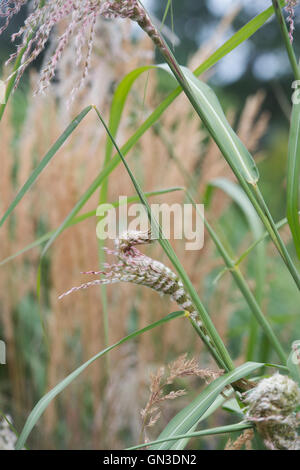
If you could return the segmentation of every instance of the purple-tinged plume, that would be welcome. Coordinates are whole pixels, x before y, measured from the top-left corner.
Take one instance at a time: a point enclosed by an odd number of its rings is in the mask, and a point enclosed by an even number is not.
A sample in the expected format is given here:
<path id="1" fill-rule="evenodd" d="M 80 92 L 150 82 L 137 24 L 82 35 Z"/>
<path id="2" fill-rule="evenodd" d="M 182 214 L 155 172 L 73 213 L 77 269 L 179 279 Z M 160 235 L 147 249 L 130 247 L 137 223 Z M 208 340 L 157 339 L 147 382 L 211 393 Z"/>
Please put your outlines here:
<path id="1" fill-rule="evenodd" d="M 295 30 L 294 17 L 295 16 L 294 9 L 298 2 L 298 0 L 287 0 L 287 5 L 286 3 L 285 10 L 286 10 L 288 14 L 287 21 L 289 24 L 289 35 L 291 43 L 293 42 L 294 30 Z"/>
<path id="2" fill-rule="evenodd" d="M 89 69 L 96 18 L 100 14 L 101 0 L 45 0 L 43 3 L 39 1 L 19 0 L 11 1 L 5 0 L 1 4 L 0 11 L 0 15 L 6 19 L 0 33 L 6 29 L 13 15 L 19 12 L 20 8 L 26 4 L 32 5 L 32 8 L 23 25 L 11 38 L 13 42 L 20 40 L 15 52 L 10 57 L 6 63 L 9 63 L 18 57 L 18 55 L 24 51 L 21 63 L 17 71 L 17 84 L 27 66 L 35 60 L 44 49 L 46 44 L 49 39 L 54 28 L 65 20 L 65 28 L 61 35 L 55 39 L 55 47 L 52 46 L 54 51 L 48 62 L 41 72 L 41 77 L 38 91 L 41 92 L 48 86 L 55 73 L 56 67 L 69 41 L 74 41 L 77 45 L 77 55 L 74 59 L 77 66 L 83 58 L 82 51 L 84 45 L 87 45 L 87 52 L 84 61 L 84 68 L 81 82 L 76 87 L 76 89 L 80 88 L 86 77 Z"/>
<path id="3" fill-rule="evenodd" d="M 12 41 L 20 40 L 15 52 L 9 57 L 7 64 L 14 60 L 20 55 L 22 56 L 21 63 L 16 72 L 16 86 L 27 66 L 35 60 L 44 49 L 50 38 L 52 42 L 50 50 L 53 52 L 48 62 L 42 70 L 38 92 L 43 92 L 49 85 L 54 76 L 58 64 L 69 42 L 74 41 L 77 47 L 74 62 L 77 67 L 84 60 L 82 79 L 74 87 L 71 98 L 83 86 L 89 70 L 95 31 L 95 25 L 98 15 L 108 19 L 117 18 L 127 18 L 137 23 L 151 38 L 156 45 L 161 48 L 165 47 L 157 31 L 143 7 L 137 0 L 113 0 L 109 1 L 99 0 L 46 0 L 42 2 L 38 0 L 2 0 L 0 7 L 0 18 L 6 18 L 0 33 L 6 29 L 12 17 L 19 12 L 23 5 L 28 4 L 31 9 L 22 27 L 12 37 Z M 58 25 L 63 29 L 61 35 L 57 37 L 52 33 Z M 87 51 L 84 56 L 82 51 L 85 45 Z"/>
<path id="4" fill-rule="evenodd" d="M 173 271 L 162 263 L 147 256 L 140 252 L 136 246 L 152 242 L 150 232 L 130 231 L 126 231 L 119 238 L 115 240 L 115 250 L 106 250 L 109 254 L 113 254 L 116 258 L 116 263 L 112 264 L 104 264 L 104 271 L 89 271 L 82 274 L 104 275 L 101 279 L 97 279 L 72 288 L 66 292 L 60 295 L 59 299 L 64 297 L 79 290 L 88 288 L 92 286 L 122 282 L 127 282 L 147 286 L 162 294 L 168 294 L 180 307 L 188 312 L 192 319 L 196 321 L 207 341 L 211 342 L 210 339 L 188 294 L 187 294 L 181 281 Z"/>

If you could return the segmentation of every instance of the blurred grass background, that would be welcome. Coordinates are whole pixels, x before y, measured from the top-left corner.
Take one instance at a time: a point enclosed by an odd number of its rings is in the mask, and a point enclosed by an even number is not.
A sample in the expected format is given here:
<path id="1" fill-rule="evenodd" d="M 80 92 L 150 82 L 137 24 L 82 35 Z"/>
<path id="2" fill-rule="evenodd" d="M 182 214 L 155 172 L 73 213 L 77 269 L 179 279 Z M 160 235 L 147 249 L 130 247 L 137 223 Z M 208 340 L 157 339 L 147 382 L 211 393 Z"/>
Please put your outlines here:
<path id="1" fill-rule="evenodd" d="M 17 429 L 22 426 L 28 413 L 41 396 L 76 367 L 104 347 L 101 292 L 95 288 L 58 301 L 57 296 L 80 281 L 80 272 L 98 268 L 96 217 L 63 232 L 51 249 L 43 266 L 43 281 L 40 312 L 36 292 L 36 280 L 40 249 L 34 249 L 0 267 L 0 335 L 7 343 L 7 366 L 0 366 L 0 410 L 12 416 Z M 150 373 L 187 351 L 198 359 L 202 367 L 215 367 L 184 320 L 177 320 L 112 353 L 109 359 L 109 374 L 104 360 L 97 361 L 49 407 L 29 442 L 31 448 L 121 448 L 137 441 L 141 425 L 140 412 L 149 397 Z M 11 100 L 0 128 L 1 149 L 0 206 L 2 213 L 32 170 L 74 115 L 86 105 L 95 103 L 107 118 L 113 90 L 122 77 L 137 66 L 161 60 L 155 54 L 149 41 L 128 26 L 99 20 L 91 73 L 86 89 L 79 94 L 71 110 L 65 105 L 74 75 L 72 48 L 67 50 L 50 93 L 44 97 L 32 97 L 42 57 L 27 73 Z M 285 216 L 285 184 L 288 126 L 292 77 L 281 47 L 275 20 L 260 30 L 239 55 L 230 55 L 203 77 L 215 88 L 230 121 L 250 151 L 254 153 L 261 175 L 262 189 L 276 221 Z M 68 141 L 2 229 L 0 246 L 1 260 L 13 254 L 46 232 L 57 227 L 71 209 L 102 166 L 104 156 L 105 136 L 94 115 L 89 115 Z M 158 125 L 146 134 L 127 157 L 145 192 L 187 183 L 187 175 L 195 177 L 198 202 L 202 202 L 208 180 L 221 177 L 232 180 L 232 176 L 215 145 L 207 137 L 186 100 L 182 95 L 166 112 Z M 172 241 L 175 250 L 208 308 L 218 329 L 237 363 L 241 363 L 245 358 L 249 327 L 250 311 L 227 273 L 214 282 L 223 265 L 207 235 L 204 248 L 199 252 L 185 252 L 183 241 Z M 174 52 L 181 62 L 193 67 L 200 64 L 206 56 L 269 2 L 241 2 L 243 8 L 236 15 L 231 12 L 237 2 L 211 0 L 196 2 L 173 1 L 174 14 L 167 17 L 166 24 L 177 36 Z M 300 337 L 300 326 L 296 290 L 273 247 L 267 245 L 265 258 L 266 272 L 262 295 L 262 306 L 287 350 L 291 342 Z M 118 285 L 108 288 L 109 335 L 110 343 L 176 309 L 176 305 L 149 290 L 128 285 Z M 124 142 L 174 85 L 164 74 L 152 72 L 139 80 L 130 96 L 118 136 L 118 143 Z M 244 215 L 221 191 L 217 191 L 205 212 L 224 239 L 229 239 L 233 253 L 241 253 L 253 242 Z M 161 420 L 152 431 L 155 437 L 168 421 L 203 385 L 198 378 L 186 382 L 188 396 L 166 404 Z M 120 195 L 134 195 L 128 176 L 120 165 L 113 173 L 109 183 L 109 201 L 116 201 Z M 12 50 L 8 38 L 23 20 L 25 12 L 21 11 L 0 41 L 0 55 L 2 64 Z M 256 288 L 257 255 L 253 252 L 242 265 L 252 289 Z M 261 337 L 253 359 L 275 360 Z M 211 438 L 192 442 L 192 446 L 222 447 L 225 438 Z M 183 202 L 183 194 L 156 197 L 153 202 Z M 148 3 L 157 18 L 162 18 L 165 5 L 160 1 Z M 211 427 L 224 423 L 225 415 L 221 412 L 209 419 Z M 158 246 L 147 249 L 154 258 L 167 262 Z M 40 313 L 46 321 L 49 345 L 45 344 Z M 94 195 L 84 211 L 97 208 L 98 195 Z M 291 238 L 287 227 L 281 232 L 287 244 Z M 220 23 L 225 13 L 227 20 Z"/>

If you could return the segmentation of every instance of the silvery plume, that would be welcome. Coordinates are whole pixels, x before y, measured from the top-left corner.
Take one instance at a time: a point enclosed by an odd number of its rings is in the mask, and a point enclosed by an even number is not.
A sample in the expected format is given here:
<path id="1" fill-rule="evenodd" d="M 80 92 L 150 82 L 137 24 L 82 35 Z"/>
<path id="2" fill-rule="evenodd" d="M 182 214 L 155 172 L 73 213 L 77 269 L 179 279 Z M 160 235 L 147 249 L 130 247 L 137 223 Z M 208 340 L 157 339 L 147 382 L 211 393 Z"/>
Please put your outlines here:
<path id="1" fill-rule="evenodd" d="M 300 404 L 300 391 L 297 383 L 287 376 L 277 373 L 272 376 L 261 380 L 256 387 L 249 391 L 246 396 L 245 402 L 249 407 L 246 415 L 248 420 L 255 423 L 257 430 L 262 437 L 267 448 L 271 450 L 300 450 L 300 439 L 297 430 L 300 424 L 300 416 L 296 413 L 296 409 Z"/>

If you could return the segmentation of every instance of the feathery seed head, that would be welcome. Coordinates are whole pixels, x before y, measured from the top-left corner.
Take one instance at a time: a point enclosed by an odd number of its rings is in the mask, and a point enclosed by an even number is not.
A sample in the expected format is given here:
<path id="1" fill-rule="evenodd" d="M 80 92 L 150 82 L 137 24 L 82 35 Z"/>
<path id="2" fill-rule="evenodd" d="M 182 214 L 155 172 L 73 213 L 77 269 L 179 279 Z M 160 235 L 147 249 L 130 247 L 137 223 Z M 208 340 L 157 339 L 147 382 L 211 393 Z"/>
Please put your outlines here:
<path id="1" fill-rule="evenodd" d="M 115 240 L 115 251 L 106 250 L 108 254 L 112 254 L 118 259 L 116 264 L 104 264 L 105 271 L 91 271 L 87 274 L 104 274 L 104 278 L 85 284 L 77 288 L 73 288 L 61 297 L 79 289 L 88 287 L 91 285 L 105 284 L 119 282 L 130 282 L 147 286 L 161 293 L 165 293 L 173 295 L 178 291 L 182 291 L 182 284 L 174 272 L 170 270 L 167 266 L 141 253 L 136 247 L 136 245 L 151 243 L 151 237 L 150 232 L 127 231 L 121 234 L 119 238 Z"/>
<path id="2" fill-rule="evenodd" d="M 297 5 L 298 1 L 299 0 L 287 0 L 287 5 L 286 3 L 285 10 L 286 10 L 288 14 L 287 21 L 289 24 L 289 35 L 291 43 L 293 42 L 293 34 L 295 29 L 294 20 L 295 13 L 294 11 L 294 7 Z"/>
<path id="3" fill-rule="evenodd" d="M 102 3 L 101 9 L 101 13 L 104 17 L 109 18 L 118 18 L 116 17 L 125 18 L 129 18 L 135 21 L 139 21 L 141 14 L 141 8 L 137 0 L 109 0 L 111 1 L 106 1 Z"/>
<path id="4" fill-rule="evenodd" d="M 2 0 L 0 7 L 0 17 L 5 18 L 5 22 L 0 30 L 0 34 L 6 29 L 12 17 L 19 12 L 22 6 L 26 4 L 32 5 L 31 11 L 19 31 L 12 35 L 12 41 L 20 40 L 16 50 L 7 61 L 8 64 L 22 54 L 21 64 L 16 72 L 16 87 L 23 73 L 30 63 L 34 61 L 43 50 L 51 35 L 52 43 L 50 51 L 54 51 L 42 71 L 37 92 L 42 93 L 49 85 L 54 76 L 59 62 L 68 44 L 73 40 L 76 45 L 76 55 L 74 59 L 77 66 L 83 62 L 83 71 L 81 80 L 74 87 L 71 94 L 71 101 L 78 90 L 83 87 L 89 71 L 95 35 L 95 27 L 98 15 L 107 18 L 127 18 L 138 23 L 152 39 L 156 44 L 160 43 L 159 36 L 149 17 L 137 0 L 112 0 L 108 1 L 98 0 L 45 0 L 41 2 L 37 0 Z M 61 24 L 65 19 L 65 29 L 59 37 L 55 37 L 52 32 L 58 24 Z M 83 49 L 85 45 L 87 52 L 83 56 Z"/>
<path id="5" fill-rule="evenodd" d="M 119 238 L 115 240 L 115 250 L 104 250 L 109 254 L 113 254 L 116 258 L 117 262 L 113 264 L 103 264 L 104 271 L 89 271 L 82 274 L 102 275 L 102 278 L 94 280 L 72 288 L 58 297 L 60 299 L 76 291 L 98 285 L 108 284 L 112 284 L 120 282 L 127 282 L 145 286 L 151 288 L 159 293 L 168 295 L 177 303 L 179 307 L 188 312 L 190 317 L 196 322 L 204 340 L 212 345 L 210 337 L 200 318 L 198 313 L 193 304 L 189 295 L 185 290 L 183 283 L 173 271 L 164 264 L 145 255 L 136 248 L 136 245 L 151 243 L 151 235 L 150 231 L 143 232 L 131 231 L 126 231 Z"/>
<path id="6" fill-rule="evenodd" d="M 16 52 L 11 55 L 7 62 L 8 64 L 15 59 L 24 50 L 21 63 L 17 73 L 16 85 L 17 84 L 28 65 L 35 60 L 37 56 L 41 53 L 50 37 L 53 30 L 56 26 L 66 19 L 66 24 L 65 29 L 59 37 L 53 39 L 55 46 L 52 46 L 53 53 L 48 62 L 42 70 L 39 85 L 38 92 L 43 92 L 49 85 L 51 80 L 54 76 L 57 65 L 68 43 L 72 40 L 77 44 L 77 57 L 75 57 L 76 66 L 83 61 L 84 64 L 83 69 L 82 79 L 75 89 L 79 89 L 83 84 L 89 69 L 94 37 L 96 19 L 99 14 L 100 16 L 101 0 L 45 0 L 43 3 L 36 0 L 16 0 L 12 1 L 8 0 L 3 0 L 0 8 L 0 16 L 6 18 L 5 24 L 0 30 L 0 34 L 6 29 L 12 17 L 19 12 L 23 5 L 28 4 L 32 7 L 22 27 L 11 38 L 13 42 L 20 39 Z M 84 58 L 82 51 L 85 44 L 87 45 L 87 51 Z"/>
<path id="7" fill-rule="evenodd" d="M 277 449 L 300 450 L 300 439 L 297 433 L 297 428 L 300 423 L 299 418 L 294 412 L 296 408 L 300 403 L 300 391 L 298 386 L 293 380 L 286 376 L 277 373 L 269 378 L 261 380 L 255 388 L 248 392 L 245 401 L 249 406 L 247 413 L 247 419 L 255 423 L 258 431 L 262 436 L 266 445 L 270 449 Z"/>
<path id="8" fill-rule="evenodd" d="M 151 243 L 151 235 L 149 231 L 145 232 L 129 231 L 123 233 L 119 238 L 115 240 L 115 250 L 106 250 L 108 254 L 113 254 L 116 258 L 117 262 L 114 264 L 104 264 L 104 271 L 90 271 L 84 274 L 102 275 L 103 277 L 71 289 L 59 297 L 59 299 L 78 290 L 87 288 L 94 285 L 109 284 L 120 282 L 128 282 L 146 286 L 151 288 L 162 294 L 167 294 L 183 309 L 189 312 L 192 318 L 196 319 L 200 328 L 202 325 L 198 318 L 198 314 L 194 307 L 188 294 L 187 294 L 181 281 L 175 273 L 164 264 L 145 255 L 136 248 L 136 245 Z"/>

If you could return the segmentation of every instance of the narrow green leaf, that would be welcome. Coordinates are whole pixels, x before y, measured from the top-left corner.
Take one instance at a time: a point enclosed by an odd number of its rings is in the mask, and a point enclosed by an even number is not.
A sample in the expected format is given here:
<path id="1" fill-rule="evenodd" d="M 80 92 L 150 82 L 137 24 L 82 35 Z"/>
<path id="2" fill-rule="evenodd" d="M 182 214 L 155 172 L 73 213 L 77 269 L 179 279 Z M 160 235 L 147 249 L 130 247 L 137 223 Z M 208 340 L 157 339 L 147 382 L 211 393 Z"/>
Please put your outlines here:
<path id="1" fill-rule="evenodd" d="M 199 314 L 199 316 L 207 333 L 204 335 L 202 328 L 196 327 L 204 342 L 219 365 L 227 370 L 232 370 L 234 366 L 229 354 L 210 317 L 183 267 L 180 262 L 169 241 L 163 234 L 161 226 L 152 213 L 145 194 L 130 169 L 121 151 L 116 143 L 98 109 L 95 106 L 95 110 L 101 122 L 114 144 L 120 158 L 123 163 L 137 193 L 141 201 L 144 206 L 150 222 L 152 234 L 158 239 L 160 244 L 177 272 L 193 303 Z M 208 334 L 212 342 L 205 340 L 206 335 Z"/>
<path id="2" fill-rule="evenodd" d="M 194 75 L 198 76 L 206 71 L 229 53 L 239 45 L 245 41 L 255 33 L 258 29 L 262 27 L 267 20 L 271 17 L 274 12 L 273 7 L 270 7 L 252 19 L 219 48 L 194 71 Z M 121 149 L 122 152 L 125 156 L 141 137 L 160 117 L 163 113 L 180 94 L 182 91 L 181 87 L 177 87 L 174 91 L 169 94 L 157 107 L 124 145 Z M 106 178 L 120 162 L 118 155 L 116 154 L 105 168 L 95 179 L 74 209 L 72 216 L 77 214 L 81 208 L 89 198 L 103 182 Z M 4 111 L 5 104 L 1 106 L 0 110 Z M 0 224 L 4 222 L 5 218 Z M 281 3 L 283 6 L 283 1 Z"/>
<path id="3" fill-rule="evenodd" d="M 124 107 L 129 93 L 134 83 L 139 76 L 146 71 L 156 68 L 156 66 L 144 66 L 135 69 L 127 74 L 121 81 L 118 85 L 114 93 L 110 110 L 109 122 L 108 126 L 112 135 L 116 137 L 117 132 L 121 118 Z M 106 149 L 105 164 L 110 160 L 114 146 L 111 140 L 107 135 Z"/>
<path id="4" fill-rule="evenodd" d="M 273 15 L 274 11 L 273 7 L 271 6 L 255 17 L 251 20 L 238 31 L 208 58 L 203 63 L 195 72 L 196 75 L 199 75 L 208 69 L 250 37 L 259 29 L 263 26 L 268 19 Z M 170 94 L 163 102 L 159 108 L 158 113 L 154 112 L 152 114 L 147 120 L 148 122 L 154 119 L 152 123 L 156 121 L 163 112 L 181 92 L 181 88 L 179 86 L 175 91 Z M 15 82 L 15 76 L 12 76 L 6 90 L 6 103 L 0 105 L 0 122 L 2 117 Z M 20 52 L 14 66 L 14 72 L 19 67 L 22 58 L 26 50 L 27 46 L 25 46 Z M 281 0 L 280 5 L 284 7 L 284 1 Z M 158 117 L 154 116 L 158 114 Z"/>
<path id="5" fill-rule="evenodd" d="M 272 0 L 273 6 L 281 32 L 284 44 L 289 58 L 290 64 L 294 74 L 295 80 L 300 80 L 300 73 L 296 57 L 293 46 L 285 19 L 282 10 L 282 2 L 278 0 Z M 298 2 L 291 2 L 287 0 L 285 4 L 290 4 L 294 5 Z"/>
<path id="6" fill-rule="evenodd" d="M 278 354 L 279 358 L 286 364 L 286 356 L 284 351 L 271 326 L 262 311 L 256 299 L 252 293 L 244 277 L 239 268 L 232 259 L 225 247 L 212 227 L 208 222 L 206 218 L 203 217 L 204 224 L 214 243 L 225 262 L 226 266 L 230 272 L 253 314 L 255 323 L 255 334 L 256 332 L 256 321 L 261 326 L 266 336 Z M 190 193 L 186 190 L 187 197 L 195 207 L 196 211 L 199 213 L 195 202 Z M 250 339 L 255 341 L 255 337 Z"/>
<path id="7" fill-rule="evenodd" d="M 198 76 L 205 72 L 239 45 L 245 41 L 255 33 L 258 29 L 262 27 L 267 20 L 271 17 L 274 12 L 273 7 L 269 7 L 251 20 L 237 32 L 219 48 L 194 71 L 194 75 Z M 164 112 L 179 95 L 182 91 L 181 87 L 177 87 L 174 91 L 169 94 L 157 107 L 125 144 L 121 148 L 123 155 L 126 155 L 137 142 L 140 138 L 161 116 Z M 90 189 L 95 188 L 94 191 L 101 185 L 104 180 L 120 162 L 119 156 L 116 154 L 106 166 L 103 175 L 99 174 L 90 187 Z M 85 196 L 83 196 L 82 201 L 85 201 Z"/>
<path id="8" fill-rule="evenodd" d="M 228 390 L 224 390 L 222 394 L 218 396 L 205 412 L 194 426 L 190 429 L 189 433 L 195 432 L 196 429 L 200 422 L 204 421 L 205 420 L 210 416 L 225 402 L 226 402 L 228 396 L 232 394 L 232 390 L 226 391 Z M 176 437 L 176 441 L 172 443 L 171 444 L 170 450 L 174 451 L 177 450 L 184 450 L 188 444 L 189 440 L 190 442 L 190 437 L 186 437 L 182 439 L 177 440 L 178 438 Z"/>
<path id="9" fill-rule="evenodd" d="M 73 120 L 58 139 L 44 157 L 25 183 L 16 196 L 3 216 L 0 221 L 0 228 L 7 218 L 27 192 L 37 179 L 40 174 L 48 164 L 71 134 L 89 112 L 92 108 L 92 106 L 88 106 Z"/>
<path id="10" fill-rule="evenodd" d="M 258 170 L 254 161 L 251 155 L 229 124 L 217 97 L 213 90 L 205 83 L 200 81 L 190 70 L 185 67 L 180 67 L 192 91 L 198 113 L 214 140 L 217 144 L 228 163 L 235 173 L 240 173 L 249 184 L 255 185 L 259 178 Z"/>
<path id="11" fill-rule="evenodd" d="M 298 210 L 299 212 L 299 187 L 300 165 L 300 103 L 294 102 L 292 110 L 291 121 L 289 138 L 288 155 L 287 184 L 287 217 L 292 234 L 297 255 L 300 260 L 300 228 Z"/>
<path id="12" fill-rule="evenodd" d="M 195 400 L 177 414 L 168 424 L 159 437 L 159 439 L 167 438 L 189 433 L 191 429 L 198 422 L 201 417 L 222 391 L 225 387 L 238 380 L 249 375 L 258 368 L 264 365 L 260 363 L 249 362 L 218 378 L 204 389 Z M 151 446 L 151 450 L 161 450 L 170 449 L 170 444 L 168 443 Z"/>
<path id="13" fill-rule="evenodd" d="M 208 429 L 195 432 L 190 432 L 186 434 L 179 435 L 175 437 L 167 437 L 146 443 L 131 447 L 125 450 L 135 450 L 148 446 L 152 446 L 164 443 L 173 441 L 179 438 L 185 440 L 189 440 L 194 437 L 201 437 L 205 436 L 236 432 L 243 431 L 247 429 L 250 429 L 254 426 L 250 423 L 243 420 L 242 422 L 225 426 Z M 169 448 L 173 451 L 173 447 Z"/>
<path id="14" fill-rule="evenodd" d="M 270 236 L 270 232 L 265 231 L 261 237 L 260 237 L 251 244 L 240 256 L 236 262 L 237 266 L 238 265 L 255 249 L 259 244 L 265 240 Z M 288 223 L 287 218 L 282 219 L 276 223 L 276 226 L 277 230 L 283 227 Z M 300 211 L 298 214 L 300 215 Z"/>
<path id="15" fill-rule="evenodd" d="M 162 325 L 174 319 L 183 317 L 186 312 L 180 311 L 170 314 L 156 322 L 131 334 L 125 337 L 116 343 L 106 348 L 91 358 L 70 374 L 63 380 L 45 395 L 42 398 L 33 409 L 27 419 L 16 445 L 16 450 L 22 449 L 29 435 L 36 424 L 40 417 L 54 398 L 66 388 L 74 380 L 91 364 L 96 360 L 103 356 L 111 350 L 132 339 L 152 329 Z"/>
<path id="16" fill-rule="evenodd" d="M 119 125 L 126 101 L 128 95 L 135 81 L 144 71 L 148 71 L 152 66 L 146 66 L 135 69 L 125 76 L 118 85 L 114 93 L 110 109 L 109 122 L 108 126 L 113 137 L 116 137 Z M 102 307 L 102 312 L 104 336 L 105 345 L 109 345 L 109 315 L 107 303 L 107 289 L 105 285 L 101 285 L 100 287 Z M 103 182 L 100 188 L 99 201 L 99 205 L 104 205 L 107 201 L 109 178 L 108 176 Z M 105 156 L 103 166 L 104 168 L 111 159 L 113 148 L 113 143 L 107 134 Z M 103 250 L 104 240 L 100 239 L 98 241 L 98 254 L 99 266 L 101 267 L 105 260 L 105 254 Z M 109 369 L 109 365 L 107 361 L 107 370 Z"/>
<path id="17" fill-rule="evenodd" d="M 265 24 L 274 13 L 274 9 L 273 6 L 270 6 L 252 19 L 247 23 L 220 47 L 198 67 L 194 73 L 198 76 L 211 67 L 233 50 L 252 36 Z M 285 4 L 285 1 L 281 0 L 280 4 L 282 8 Z"/>

